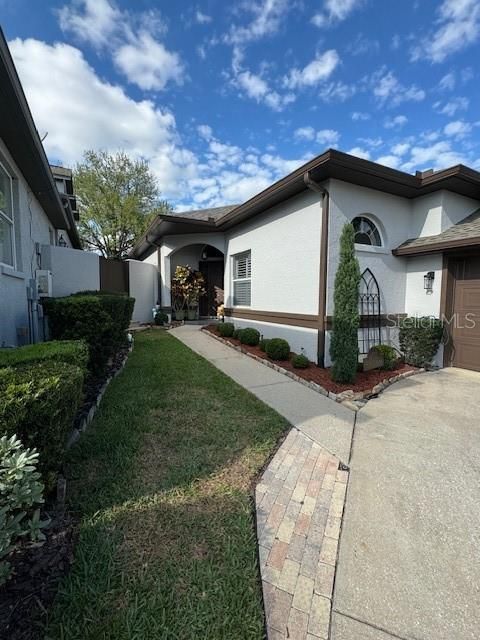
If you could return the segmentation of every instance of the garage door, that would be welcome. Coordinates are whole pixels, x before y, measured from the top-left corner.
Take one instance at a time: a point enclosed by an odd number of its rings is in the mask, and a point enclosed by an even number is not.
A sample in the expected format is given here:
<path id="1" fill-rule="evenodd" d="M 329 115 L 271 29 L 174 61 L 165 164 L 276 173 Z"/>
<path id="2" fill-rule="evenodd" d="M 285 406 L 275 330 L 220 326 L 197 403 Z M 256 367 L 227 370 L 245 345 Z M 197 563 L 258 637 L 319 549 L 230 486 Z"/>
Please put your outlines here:
<path id="1" fill-rule="evenodd" d="M 453 366 L 480 371 L 480 256 L 455 259 L 453 273 L 454 277 L 453 306 L 456 320 L 452 329 L 453 346 L 452 361 Z"/>

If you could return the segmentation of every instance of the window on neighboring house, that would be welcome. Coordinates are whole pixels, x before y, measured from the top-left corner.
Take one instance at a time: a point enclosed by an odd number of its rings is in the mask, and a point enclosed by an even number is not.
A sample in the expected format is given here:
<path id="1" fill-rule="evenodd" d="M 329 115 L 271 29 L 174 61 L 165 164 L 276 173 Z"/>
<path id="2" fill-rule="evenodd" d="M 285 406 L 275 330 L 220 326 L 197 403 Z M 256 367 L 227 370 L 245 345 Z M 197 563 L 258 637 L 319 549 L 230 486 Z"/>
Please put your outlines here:
<path id="1" fill-rule="evenodd" d="M 375 224 L 368 218 L 361 216 L 355 218 L 352 222 L 355 233 L 355 243 L 357 244 L 375 246 L 379 247 L 382 246 L 381 236 Z"/>
<path id="2" fill-rule="evenodd" d="M 0 263 L 13 267 L 15 266 L 14 231 L 13 208 L 13 201 L 12 178 L 0 163 Z"/>
<path id="3" fill-rule="evenodd" d="M 233 306 L 251 306 L 251 251 L 247 251 L 233 256 Z"/>

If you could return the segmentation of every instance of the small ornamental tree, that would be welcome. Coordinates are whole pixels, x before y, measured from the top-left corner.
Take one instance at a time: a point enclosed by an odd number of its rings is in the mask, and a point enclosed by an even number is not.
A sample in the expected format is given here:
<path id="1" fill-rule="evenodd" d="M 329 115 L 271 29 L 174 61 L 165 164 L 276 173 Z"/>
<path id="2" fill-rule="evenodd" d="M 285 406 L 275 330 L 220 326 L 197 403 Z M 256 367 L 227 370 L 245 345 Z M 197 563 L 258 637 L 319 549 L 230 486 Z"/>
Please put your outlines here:
<path id="1" fill-rule="evenodd" d="M 333 327 L 330 354 L 334 364 L 331 373 L 333 380 L 340 383 L 350 383 L 355 381 L 358 363 L 358 332 L 359 326 L 358 295 L 359 285 L 361 276 L 358 261 L 355 255 L 354 240 L 354 227 L 350 224 L 345 224 L 340 241 L 340 259 L 335 278 Z"/>

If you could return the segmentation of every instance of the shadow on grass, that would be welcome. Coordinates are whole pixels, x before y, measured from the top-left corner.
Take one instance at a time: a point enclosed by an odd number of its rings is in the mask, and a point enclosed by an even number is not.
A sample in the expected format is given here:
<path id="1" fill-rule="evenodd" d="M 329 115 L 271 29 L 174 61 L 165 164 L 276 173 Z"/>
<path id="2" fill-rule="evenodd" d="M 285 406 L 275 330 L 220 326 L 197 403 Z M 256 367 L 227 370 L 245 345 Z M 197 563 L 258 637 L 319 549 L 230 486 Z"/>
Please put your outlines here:
<path id="1" fill-rule="evenodd" d="M 80 538 L 71 575 L 64 581 L 49 627 L 47 638 L 145 638 L 209 638 L 263 638 L 263 624 L 251 500 L 251 483 L 288 425 L 285 420 L 166 332 L 141 333 L 124 372 L 110 385 L 93 425 L 72 451 L 69 463 L 70 503 L 81 519 Z"/>

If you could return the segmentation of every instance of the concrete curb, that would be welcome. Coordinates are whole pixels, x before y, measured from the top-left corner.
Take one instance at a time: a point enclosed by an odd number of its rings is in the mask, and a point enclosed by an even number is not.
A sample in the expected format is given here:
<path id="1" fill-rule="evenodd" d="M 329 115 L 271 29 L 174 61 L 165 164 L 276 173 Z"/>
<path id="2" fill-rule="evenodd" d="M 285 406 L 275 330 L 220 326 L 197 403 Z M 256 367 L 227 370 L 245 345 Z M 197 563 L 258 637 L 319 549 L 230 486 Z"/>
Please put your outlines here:
<path id="1" fill-rule="evenodd" d="M 370 399 L 376 397 L 387 388 L 397 381 L 425 372 L 425 368 L 417 369 L 405 372 L 391 378 L 386 378 L 369 390 L 361 392 L 355 392 L 352 390 L 346 390 L 338 394 L 329 391 L 318 384 L 307 380 L 280 366 L 269 360 L 260 357 L 245 350 L 240 346 L 232 344 L 220 336 L 218 336 L 205 329 L 201 329 L 202 332 L 225 345 L 290 378 L 299 383 L 336 402 L 341 404 L 355 413 L 362 408 Z"/>

